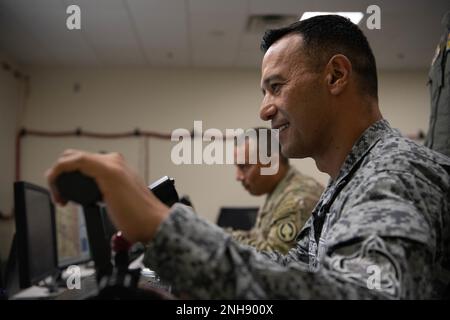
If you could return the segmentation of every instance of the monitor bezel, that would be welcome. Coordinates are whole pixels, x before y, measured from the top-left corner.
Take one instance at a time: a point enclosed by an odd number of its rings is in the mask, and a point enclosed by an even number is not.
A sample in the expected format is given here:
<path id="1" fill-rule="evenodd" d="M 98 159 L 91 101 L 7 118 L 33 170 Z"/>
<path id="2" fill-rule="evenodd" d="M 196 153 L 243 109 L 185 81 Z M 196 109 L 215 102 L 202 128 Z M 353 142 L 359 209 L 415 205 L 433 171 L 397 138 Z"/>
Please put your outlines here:
<path id="1" fill-rule="evenodd" d="M 23 181 L 14 182 L 15 212 L 16 231 L 17 241 L 17 250 L 19 266 L 19 280 L 21 288 L 27 288 L 38 283 L 48 277 L 54 275 L 58 272 L 58 263 L 57 248 L 56 231 L 55 210 L 50 193 L 47 189 L 31 183 Z M 30 257 L 29 232 L 29 226 L 27 213 L 29 208 L 26 205 L 26 194 L 27 190 L 35 191 L 44 194 L 48 197 L 50 208 L 50 216 L 52 235 L 53 259 L 54 257 L 53 267 L 45 272 L 37 275 L 31 275 Z"/>

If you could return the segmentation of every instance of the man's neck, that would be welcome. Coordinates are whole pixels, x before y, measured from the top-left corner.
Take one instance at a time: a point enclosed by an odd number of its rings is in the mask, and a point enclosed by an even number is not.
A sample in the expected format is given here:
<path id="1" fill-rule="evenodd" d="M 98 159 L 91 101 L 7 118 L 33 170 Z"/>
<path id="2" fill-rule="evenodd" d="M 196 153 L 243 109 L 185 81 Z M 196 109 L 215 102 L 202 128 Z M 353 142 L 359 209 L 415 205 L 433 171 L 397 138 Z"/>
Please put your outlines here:
<path id="1" fill-rule="evenodd" d="M 336 179 L 345 160 L 356 142 L 364 132 L 368 128 L 376 122 L 383 118 L 380 113 L 377 106 L 369 117 L 366 113 L 360 117 L 356 114 L 355 119 L 361 119 L 358 121 L 354 121 L 350 123 L 347 121 L 342 122 L 342 124 L 337 126 L 330 137 L 329 142 L 323 152 L 313 157 L 319 170 L 328 174 L 333 180 Z"/>

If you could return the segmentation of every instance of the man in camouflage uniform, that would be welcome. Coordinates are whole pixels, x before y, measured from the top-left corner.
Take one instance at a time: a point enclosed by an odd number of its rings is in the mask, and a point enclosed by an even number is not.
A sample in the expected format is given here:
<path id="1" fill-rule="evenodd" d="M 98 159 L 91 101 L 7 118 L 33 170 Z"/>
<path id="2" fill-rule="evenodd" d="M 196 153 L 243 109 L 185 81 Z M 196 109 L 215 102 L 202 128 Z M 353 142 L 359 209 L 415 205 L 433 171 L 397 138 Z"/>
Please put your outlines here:
<path id="1" fill-rule="evenodd" d="M 238 139 L 238 143 L 235 148 L 235 159 L 240 151 L 245 155 L 244 163 L 236 163 L 236 179 L 241 182 L 246 190 L 253 195 L 268 194 L 264 204 L 259 210 L 255 226 L 250 230 L 235 230 L 231 232 L 232 237 L 241 243 L 253 246 L 258 250 L 275 251 L 286 253 L 296 244 L 295 238 L 309 217 L 323 190 L 322 186 L 313 179 L 302 174 L 290 165 L 288 159 L 278 152 L 274 155 L 269 154 L 271 161 L 278 161 L 278 170 L 273 174 L 267 175 L 263 174 L 261 169 L 264 165 L 255 157 L 257 163 L 250 163 L 250 152 L 255 151 L 259 154 L 260 141 L 266 141 L 265 149 L 270 153 L 271 143 L 270 131 L 265 128 L 254 128 L 255 136 L 246 136 L 243 140 Z M 260 139 L 258 135 L 267 133 L 266 140 Z"/>
<path id="2" fill-rule="evenodd" d="M 167 209 L 133 174 L 118 154 L 100 155 L 68 150 L 48 173 L 50 187 L 61 172 L 78 170 L 95 178 L 102 192 L 113 220 L 130 242 L 140 241 L 148 244 L 144 261 L 164 279 L 171 282 L 175 290 L 196 298 L 294 299 L 329 298 L 335 299 L 386 298 L 420 299 L 445 297 L 450 277 L 450 159 L 403 137 L 382 118 L 378 105 L 375 59 L 366 38 L 358 27 L 345 18 L 330 15 L 316 17 L 297 22 L 288 27 L 266 33 L 262 46 L 264 50 L 261 85 L 264 94 L 260 112 L 261 119 L 271 121 L 272 127 L 280 129 L 280 143 L 284 154 L 290 157 L 313 157 L 319 169 L 330 174 L 331 179 L 307 223 L 297 237 L 297 246 L 286 254 L 258 252 L 252 247 L 240 245 L 221 229 L 194 214 L 190 208 L 179 204 Z"/>
<path id="3" fill-rule="evenodd" d="M 432 61 L 429 73 L 429 85 L 431 101 L 431 111 L 428 131 L 425 143 L 428 147 L 450 157 L 450 11 L 443 16 L 442 24 L 445 30 L 436 49 L 435 55 Z"/>

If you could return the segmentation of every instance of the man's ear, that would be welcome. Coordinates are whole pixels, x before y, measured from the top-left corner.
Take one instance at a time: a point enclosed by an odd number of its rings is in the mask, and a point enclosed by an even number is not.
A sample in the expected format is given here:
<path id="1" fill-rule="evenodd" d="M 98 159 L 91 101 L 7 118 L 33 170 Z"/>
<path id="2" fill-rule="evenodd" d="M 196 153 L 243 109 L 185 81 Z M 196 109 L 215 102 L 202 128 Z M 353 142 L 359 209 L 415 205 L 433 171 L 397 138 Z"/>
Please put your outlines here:
<path id="1" fill-rule="evenodd" d="M 331 57 L 326 67 L 326 83 L 328 87 L 331 94 L 335 95 L 339 95 L 345 89 L 349 82 L 352 71 L 352 67 L 351 63 L 347 57 L 341 54 L 338 54 Z"/>

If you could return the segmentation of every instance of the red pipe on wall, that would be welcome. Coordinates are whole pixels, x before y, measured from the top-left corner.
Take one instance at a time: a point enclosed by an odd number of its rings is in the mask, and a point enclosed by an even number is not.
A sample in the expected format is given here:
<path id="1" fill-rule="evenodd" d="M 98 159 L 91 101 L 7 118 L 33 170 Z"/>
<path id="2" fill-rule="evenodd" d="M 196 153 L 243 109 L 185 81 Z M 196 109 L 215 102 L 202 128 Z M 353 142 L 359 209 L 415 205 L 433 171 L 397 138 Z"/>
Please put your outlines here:
<path id="1" fill-rule="evenodd" d="M 153 138 L 167 140 L 171 140 L 171 134 L 157 132 L 155 131 L 142 131 L 138 129 L 129 132 L 115 133 L 101 133 L 86 131 L 79 129 L 72 131 L 62 131 L 56 132 L 33 130 L 29 130 L 24 128 L 17 132 L 16 137 L 15 164 L 15 177 L 16 181 L 20 180 L 21 169 L 20 165 L 21 161 L 21 142 L 22 138 L 28 135 L 32 136 L 49 137 L 68 137 L 72 136 L 79 137 L 84 137 L 100 139 L 115 139 L 133 137 L 140 137 Z M 148 150 L 146 147 L 146 153 Z"/>

